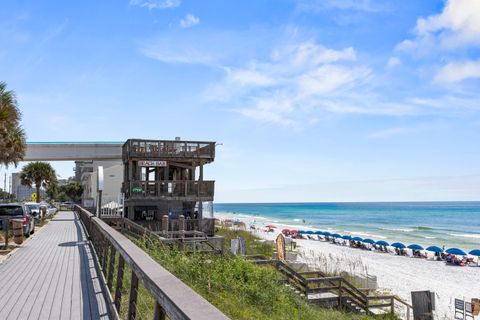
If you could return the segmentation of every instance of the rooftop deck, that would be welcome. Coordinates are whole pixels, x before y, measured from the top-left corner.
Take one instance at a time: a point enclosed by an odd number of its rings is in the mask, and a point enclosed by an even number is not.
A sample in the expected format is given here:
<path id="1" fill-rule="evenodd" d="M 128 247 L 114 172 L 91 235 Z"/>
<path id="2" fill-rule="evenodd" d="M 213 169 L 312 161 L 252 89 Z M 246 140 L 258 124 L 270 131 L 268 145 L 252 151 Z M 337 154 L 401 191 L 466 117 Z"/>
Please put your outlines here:
<path id="1" fill-rule="evenodd" d="M 163 140 L 152 140 L 130 139 L 125 142 L 122 148 L 124 161 L 128 161 L 130 159 L 165 159 L 169 158 L 174 159 L 201 159 L 207 162 L 213 161 L 215 156 L 215 142 L 189 141 Z"/>
<path id="2" fill-rule="evenodd" d="M 59 212 L 57 216 L 24 245 L 14 252 L 10 258 L 0 264 L 0 319 L 111 319 L 107 306 L 107 301 L 104 296 L 93 257 L 80 221 L 76 217 L 73 212 Z"/>

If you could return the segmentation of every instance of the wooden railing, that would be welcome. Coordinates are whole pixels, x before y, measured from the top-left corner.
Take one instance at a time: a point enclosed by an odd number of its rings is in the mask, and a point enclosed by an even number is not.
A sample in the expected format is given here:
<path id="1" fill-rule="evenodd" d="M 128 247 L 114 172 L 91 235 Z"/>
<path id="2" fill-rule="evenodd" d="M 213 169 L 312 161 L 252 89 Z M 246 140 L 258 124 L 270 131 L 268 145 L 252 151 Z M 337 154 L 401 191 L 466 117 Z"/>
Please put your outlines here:
<path id="1" fill-rule="evenodd" d="M 308 295 L 328 292 L 336 295 L 338 304 L 341 307 L 346 306 L 348 300 L 354 303 L 354 305 L 369 314 L 373 313 L 373 309 L 388 308 L 388 313 L 395 314 L 395 306 L 400 305 L 400 307 L 406 308 L 405 319 L 410 320 L 412 306 L 396 296 L 390 295 L 374 296 L 376 295 L 367 295 L 342 276 L 338 276 L 330 277 L 319 271 L 297 272 L 283 261 L 275 260 L 271 260 L 258 255 L 256 256 L 247 256 L 246 258 L 259 265 L 269 264 L 274 266 L 285 278 L 288 283 L 302 294 L 308 299 Z"/>
<path id="2" fill-rule="evenodd" d="M 150 181 L 134 180 L 122 183 L 122 191 L 128 199 L 146 198 L 150 197 L 161 198 L 177 198 L 190 197 L 199 198 L 205 201 L 213 201 L 215 181 L 198 181 L 194 180 L 172 181 Z"/>
<path id="3" fill-rule="evenodd" d="M 131 158 L 192 158 L 200 158 L 214 161 L 213 160 L 215 156 L 215 142 L 187 141 L 161 140 L 151 140 L 129 139 L 123 146 L 122 148 L 124 160 Z"/>
<path id="4" fill-rule="evenodd" d="M 78 206 L 74 207 L 87 232 L 106 281 L 107 286 L 112 293 L 115 310 L 120 314 L 123 307 L 122 302 L 122 291 L 125 279 L 124 274 L 127 267 L 131 270 L 129 288 L 128 308 L 127 319 L 135 319 L 137 315 L 139 284 L 142 284 L 145 289 L 154 299 L 153 314 L 154 319 L 199 319 L 203 320 L 212 319 L 229 319 L 225 315 L 173 275 L 166 270 L 126 237 L 89 212 Z M 115 288 L 113 287 L 115 278 Z"/>

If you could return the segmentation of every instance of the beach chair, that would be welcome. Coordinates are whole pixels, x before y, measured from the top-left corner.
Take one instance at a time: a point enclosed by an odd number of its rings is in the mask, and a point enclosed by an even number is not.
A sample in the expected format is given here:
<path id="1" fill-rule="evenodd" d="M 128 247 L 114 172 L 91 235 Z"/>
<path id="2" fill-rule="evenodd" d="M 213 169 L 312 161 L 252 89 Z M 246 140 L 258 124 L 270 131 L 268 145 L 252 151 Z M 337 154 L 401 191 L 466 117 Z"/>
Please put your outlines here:
<path id="1" fill-rule="evenodd" d="M 473 312 L 472 304 L 468 302 L 465 302 L 465 319 L 469 318 L 474 319 Z"/>
<path id="2" fill-rule="evenodd" d="M 464 301 L 459 299 L 455 299 L 455 312 L 454 319 L 461 319 L 463 320 L 465 316 L 465 305 Z M 457 314 L 461 315 L 461 317 L 457 317 Z"/>

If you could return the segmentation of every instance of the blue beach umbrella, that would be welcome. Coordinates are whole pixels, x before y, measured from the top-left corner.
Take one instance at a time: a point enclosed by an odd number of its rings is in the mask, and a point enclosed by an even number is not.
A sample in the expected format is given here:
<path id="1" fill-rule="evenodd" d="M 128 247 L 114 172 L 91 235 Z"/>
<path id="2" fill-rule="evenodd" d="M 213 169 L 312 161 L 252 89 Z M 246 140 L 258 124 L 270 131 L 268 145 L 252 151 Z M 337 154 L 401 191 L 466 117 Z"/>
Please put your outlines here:
<path id="1" fill-rule="evenodd" d="M 321 231 L 315 231 L 314 234 L 318 235 L 322 235 L 325 234 Z"/>
<path id="2" fill-rule="evenodd" d="M 307 232 L 303 230 L 299 230 L 298 233 L 299 234 L 304 234 Z"/>
<path id="3" fill-rule="evenodd" d="M 354 241 L 360 241 L 364 240 L 360 237 L 355 237 L 351 239 Z"/>
<path id="4" fill-rule="evenodd" d="M 431 252 L 442 253 L 444 250 L 441 248 L 437 246 L 430 246 L 426 248 L 426 250 Z"/>
<path id="5" fill-rule="evenodd" d="M 330 236 L 337 238 L 341 238 L 341 235 L 336 233 L 334 234 L 333 234 Z"/>
<path id="6" fill-rule="evenodd" d="M 476 249 L 471 251 L 470 250 L 469 254 L 475 256 L 479 256 L 480 258 L 480 249 Z"/>
<path id="7" fill-rule="evenodd" d="M 327 236 L 331 236 L 333 235 L 329 232 L 324 232 L 324 235 Z"/>
<path id="8" fill-rule="evenodd" d="M 449 254 L 458 255 L 463 255 L 463 256 L 467 255 L 463 250 L 456 248 L 450 248 L 445 251 Z"/>
<path id="9" fill-rule="evenodd" d="M 377 241 L 376 244 L 382 246 L 389 246 L 389 243 L 383 240 L 379 240 L 381 241 Z"/>
<path id="10" fill-rule="evenodd" d="M 391 244 L 391 246 L 399 249 L 404 249 L 407 247 L 403 244 L 398 242 L 394 242 L 396 243 Z"/>
<path id="11" fill-rule="evenodd" d="M 352 240 L 352 237 L 348 235 L 345 235 L 341 237 L 342 239 L 347 240 Z"/>
<path id="12" fill-rule="evenodd" d="M 309 230 L 310 231 L 306 231 L 305 233 L 310 235 L 314 234 L 314 232 Z"/>
<path id="13" fill-rule="evenodd" d="M 423 250 L 425 249 L 421 246 L 417 244 L 412 244 L 407 247 L 408 248 L 414 250 Z"/>
<path id="14" fill-rule="evenodd" d="M 370 244 L 374 244 L 376 242 L 372 239 L 370 239 L 366 238 L 368 239 L 364 239 L 362 242 Z"/>

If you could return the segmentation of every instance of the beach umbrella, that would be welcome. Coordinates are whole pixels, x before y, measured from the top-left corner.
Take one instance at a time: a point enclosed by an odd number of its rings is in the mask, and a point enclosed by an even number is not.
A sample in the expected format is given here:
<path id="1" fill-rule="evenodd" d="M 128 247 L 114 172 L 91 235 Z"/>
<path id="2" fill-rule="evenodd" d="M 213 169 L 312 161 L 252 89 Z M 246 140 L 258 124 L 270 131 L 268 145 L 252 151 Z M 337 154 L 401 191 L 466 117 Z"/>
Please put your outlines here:
<path id="1" fill-rule="evenodd" d="M 327 236 L 331 236 L 333 235 L 329 232 L 324 232 L 324 235 Z"/>
<path id="2" fill-rule="evenodd" d="M 348 235 L 345 235 L 341 237 L 342 239 L 347 240 L 352 240 L 352 237 Z"/>
<path id="3" fill-rule="evenodd" d="M 334 234 L 333 234 L 330 236 L 337 238 L 341 238 L 341 235 L 336 233 Z"/>
<path id="4" fill-rule="evenodd" d="M 351 239 L 354 241 L 360 241 L 364 240 L 360 237 L 355 237 Z"/>
<path id="5" fill-rule="evenodd" d="M 314 232 L 309 230 L 304 232 L 306 233 L 304 234 L 309 234 L 310 235 L 314 234 Z"/>
<path id="6" fill-rule="evenodd" d="M 270 229 L 277 228 L 275 225 L 266 225 L 265 227 Z"/>
<path id="7" fill-rule="evenodd" d="M 299 234 L 304 234 L 307 232 L 303 230 L 299 230 L 298 233 Z"/>
<path id="8" fill-rule="evenodd" d="M 467 255 L 463 250 L 456 248 L 450 248 L 445 251 L 449 254 L 458 255 L 463 255 L 463 256 Z"/>
<path id="9" fill-rule="evenodd" d="M 382 246 L 389 246 L 389 243 L 383 240 L 379 240 L 381 241 L 377 241 L 376 244 Z"/>
<path id="10" fill-rule="evenodd" d="M 364 239 L 362 242 L 370 244 L 374 244 L 376 242 L 374 240 L 370 239 L 366 238 L 368 239 Z"/>
<path id="11" fill-rule="evenodd" d="M 391 244 L 391 246 L 399 249 L 403 249 L 407 247 L 403 244 L 398 242 L 394 242 L 396 243 Z"/>
<path id="12" fill-rule="evenodd" d="M 428 251 L 439 253 L 442 253 L 444 250 L 441 248 L 437 246 L 430 246 L 425 249 Z"/>
<path id="13" fill-rule="evenodd" d="M 292 231 L 289 229 L 284 229 L 283 228 L 282 233 L 288 232 L 287 233 Z"/>
<path id="14" fill-rule="evenodd" d="M 477 250 L 473 250 L 469 252 L 470 255 L 479 256 L 480 258 L 480 249 L 475 249 Z"/>
<path id="15" fill-rule="evenodd" d="M 421 246 L 417 244 L 412 244 L 407 247 L 408 248 L 414 250 L 423 250 L 425 249 Z"/>
<path id="16" fill-rule="evenodd" d="M 321 231 L 315 231 L 314 234 L 318 235 L 322 235 L 325 234 Z"/>

